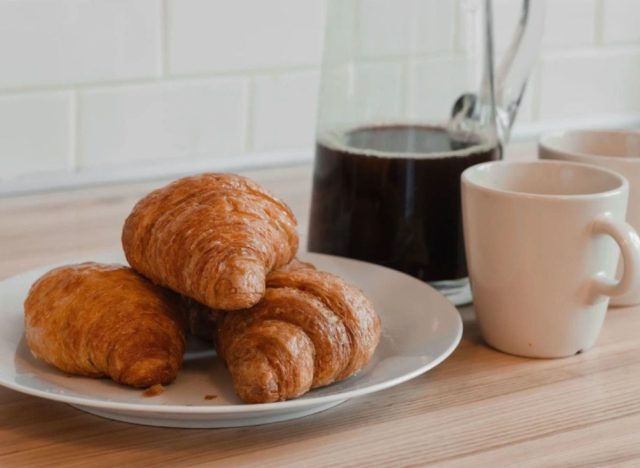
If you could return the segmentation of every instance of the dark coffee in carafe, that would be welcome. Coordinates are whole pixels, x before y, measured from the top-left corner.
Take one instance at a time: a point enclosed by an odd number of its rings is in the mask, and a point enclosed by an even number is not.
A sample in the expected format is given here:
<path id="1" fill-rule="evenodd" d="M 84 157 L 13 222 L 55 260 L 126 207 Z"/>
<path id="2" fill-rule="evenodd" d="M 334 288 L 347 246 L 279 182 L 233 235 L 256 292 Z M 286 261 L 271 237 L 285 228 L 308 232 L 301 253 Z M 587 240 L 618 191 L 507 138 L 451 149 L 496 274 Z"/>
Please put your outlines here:
<path id="1" fill-rule="evenodd" d="M 460 198 L 460 176 L 465 167 L 500 158 L 500 146 L 488 144 L 474 134 L 451 134 L 441 127 L 405 125 L 385 125 L 359 128 L 340 134 L 321 136 L 317 143 L 308 247 L 310 251 L 319 252 L 365 260 L 405 272 L 425 281 L 451 280 L 467 276 L 462 229 Z"/>

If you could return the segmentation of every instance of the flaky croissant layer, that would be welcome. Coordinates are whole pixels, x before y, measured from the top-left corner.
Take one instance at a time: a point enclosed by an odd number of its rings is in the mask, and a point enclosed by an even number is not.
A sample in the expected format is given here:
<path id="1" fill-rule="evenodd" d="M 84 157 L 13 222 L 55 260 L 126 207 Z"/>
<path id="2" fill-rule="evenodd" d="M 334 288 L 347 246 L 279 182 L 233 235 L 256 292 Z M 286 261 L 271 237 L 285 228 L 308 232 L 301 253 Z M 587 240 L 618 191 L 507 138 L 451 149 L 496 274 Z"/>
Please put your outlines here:
<path id="1" fill-rule="evenodd" d="M 237 175 L 209 173 L 180 179 L 147 195 L 137 203 L 123 226 L 122 243 L 127 259 L 133 268 L 153 281 L 215 309 L 234 310 L 251 307 L 264 295 L 266 275 L 275 268 L 285 265 L 295 256 L 298 246 L 295 217 L 287 206 L 249 179 Z"/>
<path id="2" fill-rule="evenodd" d="M 356 373 L 368 363 L 380 340 L 380 319 L 363 293 L 332 274 L 316 270 L 310 265 L 295 261 L 268 276 L 266 293 L 260 302 L 248 310 L 220 315 L 216 332 L 216 344 L 218 353 L 224 360 L 231 374 L 236 392 L 243 401 L 253 403 L 280 401 L 298 397 L 311 389 L 342 380 Z"/>
<path id="3" fill-rule="evenodd" d="M 84 263 L 57 268 L 44 275 L 33 285 L 25 302 L 25 333 L 28 345 L 35 356 L 68 373 L 93 377 L 107 376 L 117 382 L 136 387 L 145 387 L 173 382 L 181 364 L 185 346 L 185 334 L 180 301 L 174 294 L 154 285 L 128 267 L 93 263 Z"/>

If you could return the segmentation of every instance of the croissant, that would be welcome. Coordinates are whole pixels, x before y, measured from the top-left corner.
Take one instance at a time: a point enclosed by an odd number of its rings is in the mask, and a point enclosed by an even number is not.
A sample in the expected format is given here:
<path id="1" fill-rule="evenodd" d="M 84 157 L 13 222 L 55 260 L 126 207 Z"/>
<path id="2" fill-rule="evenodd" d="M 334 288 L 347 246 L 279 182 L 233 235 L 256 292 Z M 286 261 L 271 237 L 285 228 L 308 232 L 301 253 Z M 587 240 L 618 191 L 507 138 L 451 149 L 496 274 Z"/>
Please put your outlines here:
<path id="1" fill-rule="evenodd" d="M 84 263 L 54 269 L 44 275 L 31 288 L 24 304 L 26 341 L 34 356 L 68 373 L 92 377 L 107 376 L 117 382 L 135 387 L 147 387 L 157 384 L 167 384 L 173 381 L 181 364 L 185 346 L 185 337 L 178 298 L 172 293 L 154 285 L 128 267 L 93 263 Z"/>
<path id="2" fill-rule="evenodd" d="M 223 314 L 218 321 L 216 339 L 217 350 L 229 369 L 236 392 L 243 401 L 250 403 L 281 401 L 301 396 L 312 388 L 325 386 L 353 375 L 368 363 L 380 339 L 380 321 L 371 304 L 359 290 L 332 274 L 316 270 L 313 266 L 295 261 L 289 265 L 268 275 L 266 293 L 259 303 L 247 311 Z"/>
<path id="3" fill-rule="evenodd" d="M 265 276 L 274 269 L 286 264 L 295 256 L 298 246 L 295 217 L 288 207 L 249 179 L 237 175 L 209 173 L 180 179 L 151 193 L 138 202 L 125 222 L 122 237 L 122 243 L 127 259 L 133 268 L 156 283 L 171 289 L 215 309 L 232 310 L 247 308 L 258 302 L 265 292 Z"/>

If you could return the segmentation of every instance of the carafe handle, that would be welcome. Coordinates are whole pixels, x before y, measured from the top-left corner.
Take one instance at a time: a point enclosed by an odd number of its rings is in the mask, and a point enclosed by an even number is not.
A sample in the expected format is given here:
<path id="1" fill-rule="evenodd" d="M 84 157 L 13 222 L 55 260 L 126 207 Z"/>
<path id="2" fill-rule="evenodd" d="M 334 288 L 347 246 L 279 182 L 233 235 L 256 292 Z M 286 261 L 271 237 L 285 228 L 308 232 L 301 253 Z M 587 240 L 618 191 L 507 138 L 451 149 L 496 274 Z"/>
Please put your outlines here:
<path id="1" fill-rule="evenodd" d="M 544 30 L 545 0 L 522 0 L 522 12 L 514 36 L 501 61 L 495 72 L 494 79 L 494 86 L 497 124 L 501 142 L 505 143 L 509 140 L 511 128 L 514 122 L 530 74 L 537 57 Z M 487 0 L 488 37 L 492 38 L 493 19 L 492 0 Z M 490 49 L 489 53 L 494 57 L 494 51 Z M 493 49 L 492 41 L 490 39 L 489 46 Z"/>

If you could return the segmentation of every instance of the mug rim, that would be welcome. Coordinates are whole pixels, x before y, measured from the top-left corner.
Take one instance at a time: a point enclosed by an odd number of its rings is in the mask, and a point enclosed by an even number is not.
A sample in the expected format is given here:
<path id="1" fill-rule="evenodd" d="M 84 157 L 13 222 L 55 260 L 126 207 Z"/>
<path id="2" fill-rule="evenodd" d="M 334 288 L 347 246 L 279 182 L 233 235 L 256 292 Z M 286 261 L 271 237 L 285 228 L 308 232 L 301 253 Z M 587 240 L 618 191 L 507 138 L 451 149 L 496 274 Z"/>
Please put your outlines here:
<path id="1" fill-rule="evenodd" d="M 618 137 L 631 135 L 640 141 L 640 132 L 631 130 L 607 129 L 573 129 L 571 130 L 560 130 L 547 133 L 541 136 L 538 142 L 538 147 L 549 151 L 587 160 L 589 159 L 596 160 L 610 159 L 631 164 L 636 164 L 640 163 L 640 158 L 632 157 L 621 155 L 600 154 L 596 152 L 589 152 L 579 151 L 575 149 L 560 148 L 559 141 L 564 139 L 568 136 L 580 136 L 589 135 L 604 136 L 609 135 Z"/>
<path id="2" fill-rule="evenodd" d="M 591 164 L 560 160 L 543 160 L 538 159 L 527 161 L 511 161 L 501 160 L 482 163 L 468 167 L 461 175 L 462 184 L 479 190 L 483 192 L 527 199 L 574 201 L 585 201 L 615 196 L 626 190 L 628 193 L 629 187 L 629 182 L 624 176 L 615 171 Z M 494 187 L 489 185 L 479 183 L 471 179 L 471 174 L 489 166 L 517 166 L 515 165 L 544 166 L 572 166 L 606 174 L 618 180 L 618 184 L 615 188 L 599 192 L 579 194 L 543 194 L 517 191 Z"/>

